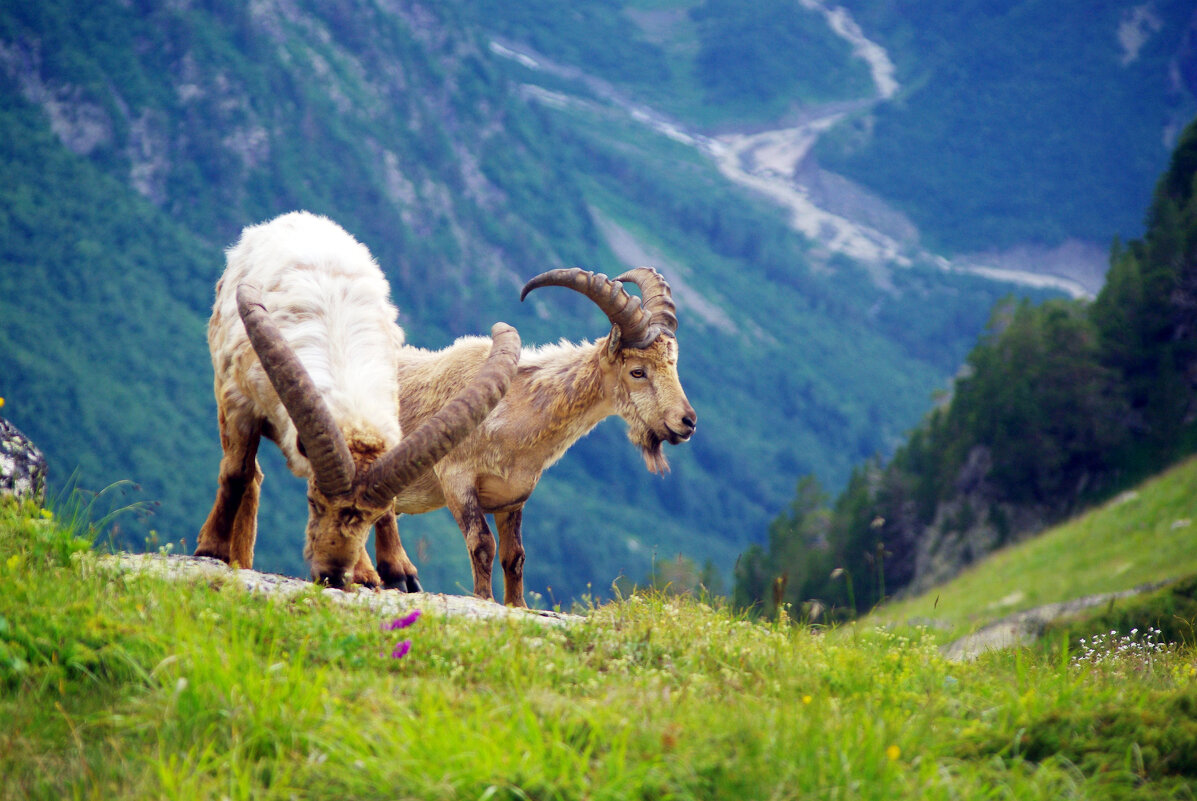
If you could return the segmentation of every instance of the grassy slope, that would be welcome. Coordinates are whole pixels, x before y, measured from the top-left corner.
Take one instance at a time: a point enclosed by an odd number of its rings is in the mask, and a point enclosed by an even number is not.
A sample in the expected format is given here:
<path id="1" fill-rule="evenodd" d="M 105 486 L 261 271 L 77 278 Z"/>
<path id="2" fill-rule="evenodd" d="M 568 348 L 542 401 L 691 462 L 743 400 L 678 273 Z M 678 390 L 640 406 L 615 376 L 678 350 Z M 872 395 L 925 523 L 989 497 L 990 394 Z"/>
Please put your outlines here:
<path id="1" fill-rule="evenodd" d="M 933 620 L 941 625 L 944 637 L 954 637 L 1010 613 L 1093 594 L 1120 591 L 1148 583 L 1180 578 L 1197 573 L 1197 530 L 1192 519 L 1195 511 L 1192 488 L 1197 480 L 1197 459 L 1179 464 L 1137 489 L 1035 538 L 997 552 L 949 582 L 922 595 L 883 606 L 871 618 L 878 622 Z"/>
<path id="2" fill-rule="evenodd" d="M 477 623 L 426 616 L 404 632 L 383 631 L 375 614 L 331 606 L 317 593 L 282 603 L 207 584 L 181 587 L 146 576 L 111 577 L 97 570 L 84 542 L 33 508 L 0 505 L 0 773 L 0 798 L 597 798 L 1059 798 L 1190 798 L 1197 775 L 1197 663 L 1192 649 L 1167 653 L 1146 668 L 1132 660 L 1078 668 L 1059 657 L 1002 653 L 972 664 L 947 663 L 929 640 L 861 630 L 851 637 L 825 637 L 807 628 L 750 623 L 691 600 L 636 597 L 590 610 L 585 621 L 565 631 L 509 622 Z M 393 660 L 388 652 L 404 636 L 414 643 L 407 657 Z"/>

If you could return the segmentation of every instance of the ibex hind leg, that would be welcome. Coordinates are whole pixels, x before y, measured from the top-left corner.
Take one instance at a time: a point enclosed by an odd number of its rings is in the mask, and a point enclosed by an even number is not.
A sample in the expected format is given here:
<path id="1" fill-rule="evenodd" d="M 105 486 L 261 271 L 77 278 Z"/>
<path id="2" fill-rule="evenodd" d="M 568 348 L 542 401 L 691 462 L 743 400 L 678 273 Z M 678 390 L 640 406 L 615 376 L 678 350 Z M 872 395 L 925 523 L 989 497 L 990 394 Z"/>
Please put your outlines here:
<path id="1" fill-rule="evenodd" d="M 262 477 L 256 458 L 261 432 L 260 420 L 240 427 L 220 412 L 219 423 L 223 453 L 220 465 L 217 492 L 213 506 L 200 531 L 195 555 L 213 557 L 244 568 L 252 567 L 254 546 L 256 538 L 256 520 Z"/>
<path id="2" fill-rule="evenodd" d="M 230 564 L 247 569 L 253 566 L 256 537 L 256 525 L 263 474 L 255 458 L 253 464 L 254 470 L 252 478 L 246 488 L 233 523 L 230 547 Z"/>
<path id="3" fill-rule="evenodd" d="M 384 588 L 395 589 L 409 593 L 422 592 L 423 588 L 419 581 L 417 568 L 407 555 L 401 541 L 397 525 L 397 516 L 392 512 L 387 512 L 374 523 L 377 574 Z M 369 558 L 363 549 L 363 555 L 368 563 Z"/>

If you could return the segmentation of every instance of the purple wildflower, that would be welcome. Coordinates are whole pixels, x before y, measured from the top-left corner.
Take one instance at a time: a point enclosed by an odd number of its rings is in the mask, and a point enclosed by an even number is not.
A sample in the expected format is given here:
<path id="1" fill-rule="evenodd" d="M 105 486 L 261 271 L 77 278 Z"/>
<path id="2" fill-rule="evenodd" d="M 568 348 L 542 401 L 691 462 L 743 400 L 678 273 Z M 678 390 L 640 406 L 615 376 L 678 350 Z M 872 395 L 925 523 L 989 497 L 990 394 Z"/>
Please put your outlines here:
<path id="1" fill-rule="evenodd" d="M 421 610 L 415 609 L 403 617 L 397 618 L 390 622 L 381 624 L 384 630 L 397 630 L 406 628 L 414 624 L 421 615 Z"/>
<path id="2" fill-rule="evenodd" d="M 412 646 L 412 642 L 409 638 L 398 643 L 393 650 L 390 655 L 392 659 L 400 659 L 406 655 L 410 650 Z"/>

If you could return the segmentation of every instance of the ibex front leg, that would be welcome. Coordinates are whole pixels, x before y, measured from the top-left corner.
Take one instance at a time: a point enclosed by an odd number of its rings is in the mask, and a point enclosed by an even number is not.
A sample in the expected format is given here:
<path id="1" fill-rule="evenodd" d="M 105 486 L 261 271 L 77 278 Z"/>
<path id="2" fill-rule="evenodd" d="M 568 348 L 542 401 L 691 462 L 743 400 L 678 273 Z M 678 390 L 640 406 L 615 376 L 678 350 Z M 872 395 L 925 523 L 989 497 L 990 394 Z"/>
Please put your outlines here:
<path id="1" fill-rule="evenodd" d="M 255 421 L 239 425 L 226 417 L 224 410 L 220 410 L 218 417 L 223 453 L 220 466 L 216 499 L 208 516 L 200 531 L 195 555 L 215 557 L 231 565 L 235 564 L 243 568 L 252 568 L 256 531 L 256 522 L 262 477 L 256 458 L 261 432 L 261 421 Z"/>
<path id="2" fill-rule="evenodd" d="M 355 581 L 361 582 L 357 575 L 368 576 L 371 571 L 384 588 L 413 593 L 424 591 L 417 576 L 417 569 L 406 553 L 402 545 L 397 526 L 397 515 L 393 512 L 387 512 L 374 523 L 377 571 L 374 571 L 368 553 L 363 549 L 355 571 Z"/>
<path id="3" fill-rule="evenodd" d="M 524 596 L 523 571 L 525 552 L 522 543 L 522 507 L 502 512 L 496 512 L 494 516 L 499 537 L 499 554 L 504 573 L 504 603 L 509 606 L 518 607 L 526 607 Z"/>
<path id="4" fill-rule="evenodd" d="M 419 581 L 417 568 L 407 554 L 402 544 L 397 525 L 397 515 L 392 512 L 386 514 L 375 523 L 376 549 L 378 560 L 378 570 L 385 587 L 392 588 L 411 593 L 424 591 Z"/>
<path id="5" fill-rule="evenodd" d="M 447 505 L 463 533 L 471 561 L 474 585 L 474 595 L 480 599 L 493 600 L 492 583 L 493 562 L 495 553 L 495 543 L 493 535 L 487 524 L 476 492 L 471 489 L 459 497 L 447 498 Z"/>

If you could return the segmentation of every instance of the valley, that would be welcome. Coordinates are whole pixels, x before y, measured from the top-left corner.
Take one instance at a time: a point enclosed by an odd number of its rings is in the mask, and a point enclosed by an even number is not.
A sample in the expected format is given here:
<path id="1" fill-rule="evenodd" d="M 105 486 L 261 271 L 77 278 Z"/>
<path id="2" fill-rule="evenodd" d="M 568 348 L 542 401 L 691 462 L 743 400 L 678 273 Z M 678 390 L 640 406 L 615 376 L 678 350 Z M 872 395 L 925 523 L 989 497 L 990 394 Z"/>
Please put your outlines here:
<path id="1" fill-rule="evenodd" d="M 524 86 L 525 97 L 554 108 L 606 105 L 658 134 L 689 147 L 712 161 L 723 176 L 785 208 L 791 228 L 816 246 L 815 258 L 843 257 L 867 266 L 880 285 L 886 284 L 886 272 L 919 263 L 943 270 L 970 274 L 997 282 L 1087 298 L 1095 296 L 1104 273 L 1105 254 L 1100 248 L 1080 246 L 1049 248 L 1027 245 L 1001 253 L 950 258 L 933 253 L 921 245 L 917 228 L 883 199 L 841 177 L 820 169 L 811 152 L 821 136 L 850 116 L 893 97 L 899 88 L 892 63 L 883 48 L 867 39 L 844 8 L 828 10 L 815 0 L 804 3 L 825 11 L 830 28 L 850 42 L 854 53 L 867 62 L 877 90 L 874 97 L 803 109 L 787 127 L 705 135 L 629 97 L 600 78 L 571 65 L 561 65 L 516 43 L 492 41 L 489 50 L 499 57 L 509 59 L 535 74 L 542 72 L 577 83 L 593 96 L 588 98 L 539 87 L 533 82 Z"/>

